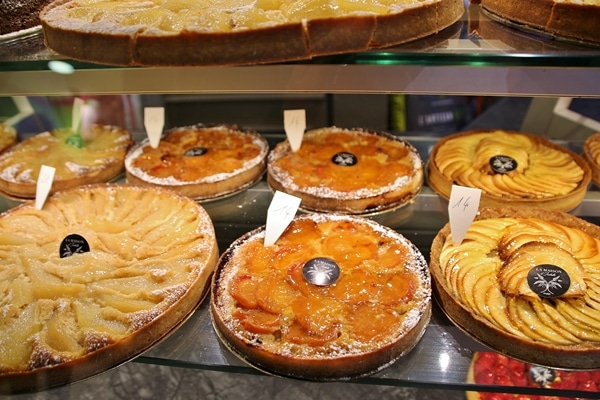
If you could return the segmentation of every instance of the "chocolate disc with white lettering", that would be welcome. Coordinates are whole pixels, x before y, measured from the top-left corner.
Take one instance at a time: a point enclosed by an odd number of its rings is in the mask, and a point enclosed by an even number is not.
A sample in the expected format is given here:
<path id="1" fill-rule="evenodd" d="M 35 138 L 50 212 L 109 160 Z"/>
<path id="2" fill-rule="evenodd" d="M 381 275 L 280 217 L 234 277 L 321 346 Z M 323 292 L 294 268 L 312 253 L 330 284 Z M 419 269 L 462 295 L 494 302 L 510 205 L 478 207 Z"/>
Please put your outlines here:
<path id="1" fill-rule="evenodd" d="M 498 155 L 491 157 L 489 162 L 492 169 L 495 173 L 504 174 L 515 171 L 518 165 L 517 161 L 513 158 L 508 156 L 502 155 Z"/>
<path id="2" fill-rule="evenodd" d="M 90 247 L 87 241 L 83 236 L 76 234 L 71 234 L 66 236 L 63 240 L 60 245 L 60 258 L 65 258 L 77 253 L 85 253 L 90 251 Z"/>
<path id="3" fill-rule="evenodd" d="M 353 166 L 357 164 L 358 162 L 358 158 L 354 154 L 347 152 L 339 152 L 332 157 L 332 162 L 340 166 Z"/>
<path id="4" fill-rule="evenodd" d="M 543 264 L 535 267 L 530 270 L 527 277 L 527 281 L 530 288 L 541 297 L 550 298 L 561 296 L 570 288 L 570 278 L 566 271 L 560 267 L 548 264 Z"/>
<path id="5" fill-rule="evenodd" d="M 318 257 L 310 260 L 305 263 L 302 270 L 303 276 L 308 282 L 318 286 L 325 286 L 333 284 L 339 279 L 340 273 L 339 267 L 335 261 L 329 258 L 323 257 Z"/>
<path id="6" fill-rule="evenodd" d="M 195 147 L 187 150 L 184 154 L 185 157 L 194 157 L 201 156 L 207 153 L 208 149 L 204 147 Z"/>

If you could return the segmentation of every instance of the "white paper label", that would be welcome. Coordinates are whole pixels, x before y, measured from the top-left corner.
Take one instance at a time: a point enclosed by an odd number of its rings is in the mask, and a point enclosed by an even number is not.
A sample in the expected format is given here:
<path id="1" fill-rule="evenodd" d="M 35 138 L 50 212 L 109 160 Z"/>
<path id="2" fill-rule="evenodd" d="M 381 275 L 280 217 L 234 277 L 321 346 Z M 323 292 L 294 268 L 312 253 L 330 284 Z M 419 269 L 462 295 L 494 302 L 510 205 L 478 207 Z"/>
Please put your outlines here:
<path id="1" fill-rule="evenodd" d="M 454 246 L 457 246 L 461 244 L 478 211 L 481 194 L 481 189 L 453 185 L 451 191 L 448 208 L 450 224 L 450 229 Z"/>
<path id="2" fill-rule="evenodd" d="M 164 125 L 164 107 L 145 107 L 144 110 L 144 123 L 146 131 L 150 144 L 152 148 L 157 148 L 163 131 Z"/>
<path id="3" fill-rule="evenodd" d="M 294 153 L 301 147 L 303 137 L 306 127 L 306 114 L 304 109 L 300 109 L 298 110 L 284 110 L 284 126 L 285 132 L 291 148 Z"/>
<path id="4" fill-rule="evenodd" d="M 42 165 L 40 170 L 36 188 L 36 192 L 35 205 L 36 209 L 41 210 L 46 200 L 51 189 L 55 173 L 55 168 L 50 166 Z"/>
<path id="5" fill-rule="evenodd" d="M 269 246 L 274 244 L 291 222 L 295 216 L 301 202 L 300 198 L 278 191 L 276 191 L 268 209 L 267 216 L 265 233 L 264 246 Z"/>
<path id="6" fill-rule="evenodd" d="M 75 98 L 73 103 L 72 114 L 72 121 L 71 128 L 73 133 L 79 133 L 79 130 L 81 125 L 82 117 L 82 110 L 84 103 L 84 101 L 80 98 Z"/>

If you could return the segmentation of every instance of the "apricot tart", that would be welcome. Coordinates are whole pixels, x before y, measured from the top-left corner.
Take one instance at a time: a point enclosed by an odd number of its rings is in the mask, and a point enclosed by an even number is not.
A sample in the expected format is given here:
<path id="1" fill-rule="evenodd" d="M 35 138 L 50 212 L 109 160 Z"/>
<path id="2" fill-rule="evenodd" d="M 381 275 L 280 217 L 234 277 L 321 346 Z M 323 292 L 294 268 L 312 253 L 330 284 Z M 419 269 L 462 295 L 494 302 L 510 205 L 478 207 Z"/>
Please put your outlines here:
<path id="1" fill-rule="evenodd" d="M 494 350 L 526 362 L 557 368 L 578 369 L 600 368 L 600 228 L 563 212 L 531 208 L 504 207 L 482 209 L 460 245 L 454 245 L 448 224 L 439 232 L 432 245 L 430 268 L 437 297 L 446 313 L 457 325 Z"/>
<path id="2" fill-rule="evenodd" d="M 56 168 L 51 191 L 52 192 L 87 184 L 106 182 L 118 176 L 123 172 L 125 155 L 133 143 L 131 132 L 115 126 L 94 125 L 81 134 L 75 134 L 69 129 L 60 129 L 41 133 L 18 143 L 0 155 L 0 192 L 16 198 L 35 198 L 37 181 L 41 166 L 45 165 Z"/>
<path id="3" fill-rule="evenodd" d="M 127 180 L 135 184 L 160 186 L 167 187 L 181 194 L 200 200 L 211 199 L 240 191 L 260 180 L 265 170 L 268 150 L 268 142 L 256 132 L 241 129 L 233 125 L 218 125 L 214 126 L 196 125 L 170 129 L 162 139 L 157 148 L 152 148 L 147 139 L 132 149 L 127 156 L 125 162 Z"/>
<path id="4" fill-rule="evenodd" d="M 567 211 L 579 205 L 584 197 L 591 179 L 591 170 L 583 158 L 571 151 L 544 138 L 519 132 L 498 130 L 472 131 L 447 136 L 436 143 L 431 152 L 428 167 L 428 184 L 441 196 L 448 199 L 453 184 L 482 189 L 481 206 L 535 206 L 562 211 Z"/>
<path id="5" fill-rule="evenodd" d="M 600 43 L 600 0 L 539 0 L 529 1 L 526 5 L 518 0 L 479 0 L 482 8 L 495 16 L 501 21 L 526 29 L 531 29 L 564 38 Z"/>
<path id="6" fill-rule="evenodd" d="M 301 146 L 295 153 L 287 140 L 277 144 L 268 157 L 267 180 L 272 189 L 282 191 L 302 199 L 302 208 L 314 211 L 328 211 L 347 214 L 362 214 L 390 209 L 404 205 L 414 198 L 423 186 L 423 163 L 416 149 L 409 143 L 399 138 L 383 132 L 373 132 L 361 129 L 346 129 L 334 127 L 328 127 L 305 132 Z"/>
<path id="7" fill-rule="evenodd" d="M 17 131 L 11 126 L 3 124 L 0 124 L 0 152 L 4 151 L 16 143 L 18 139 L 17 136 Z"/>
<path id="8" fill-rule="evenodd" d="M 212 222 L 204 209 L 192 200 L 158 188 L 143 188 L 110 184 L 98 184 L 59 192 L 49 197 L 40 211 L 29 201 L 0 215 L 0 251 L 2 255 L 0 293 L 0 329 L 2 336 L 0 343 L 0 389 L 3 393 L 33 391 L 82 379 L 115 366 L 141 353 L 180 325 L 205 296 L 218 256 L 217 246 Z"/>
<path id="9" fill-rule="evenodd" d="M 49 48 L 70 58 L 115 65 L 167 65 L 171 66 L 202 65 L 249 64 L 307 59 L 314 56 L 364 50 L 407 42 L 434 34 L 458 21 L 464 12 L 464 3 L 460 0 L 367 0 L 363 1 L 343 0 L 314 1 L 246 0 L 207 1 L 187 0 L 123 0 L 118 2 L 107 0 L 56 0 L 44 9 L 40 15 L 46 42 Z"/>
<path id="10" fill-rule="evenodd" d="M 583 152 L 584 159 L 588 162 L 592 172 L 592 180 L 594 184 L 600 186 L 600 132 L 592 135 L 587 138 L 584 143 Z"/>
<path id="11" fill-rule="evenodd" d="M 259 369 L 277 375 L 319 381 L 344 380 L 372 374 L 388 366 L 413 348 L 422 336 L 431 315 L 430 280 L 426 262 L 415 246 L 397 232 L 369 220 L 339 215 L 306 214 L 295 218 L 274 245 L 264 247 L 264 227 L 248 233 L 235 241 L 221 257 L 213 280 L 211 310 L 214 326 L 222 342 L 244 360 Z M 327 286 L 322 278 L 340 276 L 336 281 Z"/>

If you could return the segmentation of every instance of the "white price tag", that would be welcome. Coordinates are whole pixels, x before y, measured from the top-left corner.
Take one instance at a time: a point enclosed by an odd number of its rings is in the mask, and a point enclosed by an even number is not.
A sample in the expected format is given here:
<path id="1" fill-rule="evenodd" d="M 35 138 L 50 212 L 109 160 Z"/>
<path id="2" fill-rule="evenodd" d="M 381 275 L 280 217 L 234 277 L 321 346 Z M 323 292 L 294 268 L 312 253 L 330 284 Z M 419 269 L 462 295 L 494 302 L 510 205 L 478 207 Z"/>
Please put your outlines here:
<path id="1" fill-rule="evenodd" d="M 478 212 L 481 193 L 481 189 L 453 185 L 451 191 L 448 208 L 450 224 L 450 229 L 452 237 L 453 243 L 456 246 L 460 245 L 469 228 Z"/>
<path id="2" fill-rule="evenodd" d="M 144 124 L 149 141 L 152 148 L 157 148 L 163 131 L 164 125 L 164 107 L 145 107 L 144 110 Z"/>
<path id="3" fill-rule="evenodd" d="M 46 200 L 51 189 L 55 173 L 55 168 L 50 166 L 42 165 L 40 170 L 36 188 L 36 192 L 35 205 L 36 209 L 41 210 Z"/>
<path id="4" fill-rule="evenodd" d="M 265 233 L 264 246 L 269 246 L 274 244 L 288 226 L 295 216 L 301 202 L 300 198 L 278 191 L 276 191 L 267 212 L 267 216 Z"/>
<path id="5" fill-rule="evenodd" d="M 72 121 L 71 128 L 73 133 L 78 133 L 81 125 L 82 117 L 82 109 L 84 104 L 84 100 L 80 98 L 75 98 L 73 103 L 72 114 Z"/>
<path id="6" fill-rule="evenodd" d="M 296 152 L 301 146 L 301 145 L 306 127 L 306 114 L 304 109 L 300 109 L 296 110 L 284 110 L 284 127 L 286 135 L 291 147 L 292 151 Z"/>

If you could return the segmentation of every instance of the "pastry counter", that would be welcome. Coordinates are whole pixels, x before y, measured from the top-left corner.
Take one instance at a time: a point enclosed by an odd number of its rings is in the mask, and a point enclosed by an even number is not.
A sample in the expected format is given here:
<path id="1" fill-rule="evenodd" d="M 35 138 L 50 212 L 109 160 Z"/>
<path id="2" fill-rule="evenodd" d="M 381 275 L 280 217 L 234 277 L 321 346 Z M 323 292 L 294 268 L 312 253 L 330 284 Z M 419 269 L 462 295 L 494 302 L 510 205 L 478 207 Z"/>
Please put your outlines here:
<path id="1" fill-rule="evenodd" d="M 481 24 L 495 24 L 479 13 L 478 7 L 471 6 L 460 21 L 435 37 L 388 49 L 319 58 L 304 62 L 244 67 L 150 68 L 119 68 L 66 60 L 44 48 L 40 31 L 0 41 L 0 94 L 6 96 L 170 93 L 174 94 L 291 93 L 402 93 L 433 94 L 527 95 L 543 97 L 574 96 L 600 98 L 600 80 L 597 75 L 600 64 L 600 48 L 517 33 L 507 33 L 504 27 L 495 33 L 502 36 L 487 38 L 482 33 Z M 409 354 L 379 374 L 356 381 L 376 385 L 508 392 L 588 398 L 597 397 L 599 393 L 572 389 L 557 389 L 466 384 L 467 374 L 474 353 L 487 349 L 456 327 L 434 302 L 433 316 L 423 338 Z M 132 361 L 136 363 L 247 374 L 261 374 L 221 345 L 212 327 L 207 299 L 187 322 L 161 342 Z M 228 198 L 202 203 L 215 224 L 220 251 L 226 249 L 232 241 L 256 227 L 263 225 L 272 193 L 263 179 L 251 188 Z M 417 197 L 405 207 L 372 216 L 373 219 L 402 233 L 428 257 L 433 238 L 447 221 L 447 202 L 425 186 Z M 571 213 L 596 223 L 600 223 L 600 192 L 593 185 L 582 203 Z M 435 139 L 411 136 L 407 138 L 416 146 L 422 155 L 428 155 Z M 60 74 L 53 69 L 58 61 L 73 69 Z M 575 151 L 581 151 L 581 142 L 570 143 Z M 8 200 L 3 209 L 15 204 Z"/>

